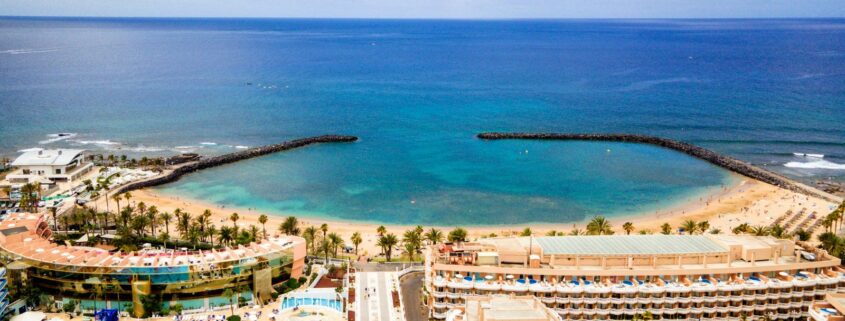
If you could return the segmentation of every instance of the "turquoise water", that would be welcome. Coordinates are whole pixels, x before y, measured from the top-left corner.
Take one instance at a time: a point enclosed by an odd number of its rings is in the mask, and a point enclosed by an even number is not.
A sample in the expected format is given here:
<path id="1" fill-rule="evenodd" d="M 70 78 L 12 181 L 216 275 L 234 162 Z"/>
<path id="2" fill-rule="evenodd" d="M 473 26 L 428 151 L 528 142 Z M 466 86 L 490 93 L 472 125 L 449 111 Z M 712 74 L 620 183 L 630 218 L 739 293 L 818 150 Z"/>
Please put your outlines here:
<path id="1" fill-rule="evenodd" d="M 507 141 L 481 142 L 472 137 L 482 131 L 625 132 L 661 136 L 690 142 L 810 183 L 818 179 L 845 179 L 845 20 L 605 20 L 477 21 L 153 19 L 0 18 L 0 154 L 14 157 L 21 149 L 70 147 L 137 157 L 191 151 L 210 155 L 307 136 L 331 133 L 355 135 L 362 139 L 356 144 L 315 146 L 198 173 L 161 189 L 166 193 L 194 197 L 228 206 L 259 208 L 273 214 L 294 213 L 335 219 L 400 223 L 481 225 L 526 222 L 572 222 L 598 214 L 617 215 L 650 211 L 690 199 L 733 182 L 726 172 L 685 156 L 649 146 L 596 143 Z M 825 154 L 822 160 L 793 153 Z M 75 134 L 70 138 L 55 137 L 62 132 Z"/>
<path id="2" fill-rule="evenodd" d="M 209 201 L 229 207 L 254 208 L 271 213 L 285 213 L 334 219 L 401 224 L 451 225 L 491 225 L 536 222 L 564 222 L 579 221 L 594 215 L 612 215 L 646 212 L 687 200 L 734 182 L 734 178 L 723 170 L 675 151 L 639 144 L 584 142 L 501 141 L 483 141 L 467 136 L 454 150 L 442 151 L 437 142 L 409 141 L 405 144 L 389 144 L 397 148 L 385 148 L 386 143 L 368 139 L 352 144 L 318 145 L 211 169 L 184 178 L 161 189 L 165 193 Z"/>

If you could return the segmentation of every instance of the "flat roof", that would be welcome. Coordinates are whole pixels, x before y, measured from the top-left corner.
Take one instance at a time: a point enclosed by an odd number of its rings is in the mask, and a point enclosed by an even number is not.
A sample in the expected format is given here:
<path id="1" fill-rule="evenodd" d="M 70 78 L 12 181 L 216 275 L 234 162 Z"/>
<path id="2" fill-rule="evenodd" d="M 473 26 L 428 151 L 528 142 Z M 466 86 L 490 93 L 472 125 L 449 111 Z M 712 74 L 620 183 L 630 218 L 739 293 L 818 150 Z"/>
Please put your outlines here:
<path id="1" fill-rule="evenodd" d="M 625 235 L 615 236 L 611 235 L 591 236 L 582 236 L 538 237 L 533 240 L 542 248 L 544 254 L 548 255 L 552 254 L 559 255 L 563 254 L 574 255 L 642 255 L 720 253 L 727 253 L 728 249 L 705 236 L 699 235 Z"/>
<path id="2" fill-rule="evenodd" d="M 11 166 L 56 166 L 67 165 L 71 163 L 75 157 L 82 153 L 85 150 L 75 149 L 57 149 L 53 150 L 36 150 L 26 151 L 12 162 Z"/>

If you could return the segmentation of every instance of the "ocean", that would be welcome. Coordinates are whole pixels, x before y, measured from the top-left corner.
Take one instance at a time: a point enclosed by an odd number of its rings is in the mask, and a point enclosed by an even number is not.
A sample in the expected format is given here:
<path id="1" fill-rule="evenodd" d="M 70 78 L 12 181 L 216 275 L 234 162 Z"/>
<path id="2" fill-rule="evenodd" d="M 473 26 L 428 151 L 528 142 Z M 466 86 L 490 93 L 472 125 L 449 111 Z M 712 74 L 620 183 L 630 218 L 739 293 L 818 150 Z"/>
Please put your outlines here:
<path id="1" fill-rule="evenodd" d="M 0 18 L 0 155 L 13 157 L 23 149 L 69 147 L 136 157 L 191 152 L 210 155 L 312 135 L 345 134 L 361 137 L 358 143 L 314 146 L 204 171 L 160 188 L 163 193 L 195 198 L 230 207 L 249 207 L 280 215 L 287 213 L 333 219 L 401 224 L 490 225 L 535 222 L 568 223 L 599 215 L 611 216 L 649 212 L 701 197 L 736 182 L 736 178 L 723 170 L 681 154 L 651 146 L 589 142 L 480 141 L 473 137 L 479 131 L 577 132 L 623 132 L 663 136 L 700 145 L 808 183 L 823 179 L 845 180 L 845 20 L 521 20 L 505 21 L 417 20 L 7 18 Z"/>

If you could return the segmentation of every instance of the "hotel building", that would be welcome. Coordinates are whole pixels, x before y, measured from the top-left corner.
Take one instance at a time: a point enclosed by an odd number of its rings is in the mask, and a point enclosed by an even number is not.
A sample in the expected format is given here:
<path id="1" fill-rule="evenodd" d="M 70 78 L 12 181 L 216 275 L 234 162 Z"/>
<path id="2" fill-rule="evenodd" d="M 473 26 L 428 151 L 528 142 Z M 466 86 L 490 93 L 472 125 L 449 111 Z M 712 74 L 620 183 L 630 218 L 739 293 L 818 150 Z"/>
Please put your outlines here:
<path id="1" fill-rule="evenodd" d="M 718 235 L 634 235 L 628 236 L 587 236 L 492 238 L 470 243 L 434 245 L 426 250 L 425 281 L 431 315 L 434 319 L 445 319 L 450 311 L 464 306 L 467 298 L 500 294 L 535 296 L 565 320 L 622 320 L 649 313 L 655 319 L 682 320 L 756 320 L 766 315 L 774 320 L 806 320 L 809 315 L 808 308 L 814 300 L 822 300 L 827 294 L 845 291 L 845 272 L 839 266 L 841 261 L 816 248 L 792 241 L 765 237 Z"/>
<path id="2" fill-rule="evenodd" d="M 824 301 L 818 301 L 810 305 L 808 321 L 845 321 L 845 294 L 835 293 L 835 294 L 826 294 Z"/>
<path id="3" fill-rule="evenodd" d="M 152 295 L 160 297 L 164 308 L 180 303 L 186 311 L 210 309 L 229 305 L 229 298 L 222 296 L 225 290 L 230 289 L 249 300 L 270 298 L 274 285 L 302 275 L 305 255 L 305 239 L 290 236 L 274 237 L 260 242 L 234 248 L 204 251 L 146 250 L 127 253 L 114 253 L 98 248 L 57 245 L 49 240 L 52 233 L 43 215 L 14 212 L 0 222 L 0 259 L 9 266 L 15 266 L 20 275 L 15 282 L 26 283 L 53 297 L 58 304 L 72 300 L 78 301 L 85 312 L 109 307 L 130 311 L 136 316 L 144 315 L 142 297 Z"/>
<path id="4" fill-rule="evenodd" d="M 10 165 L 19 169 L 7 175 L 5 185 L 12 186 L 38 182 L 45 186 L 45 188 L 49 188 L 59 183 L 70 182 L 77 180 L 90 171 L 94 167 L 93 163 L 84 161 L 83 150 L 73 149 L 39 150 L 26 151 L 12 162 Z"/>

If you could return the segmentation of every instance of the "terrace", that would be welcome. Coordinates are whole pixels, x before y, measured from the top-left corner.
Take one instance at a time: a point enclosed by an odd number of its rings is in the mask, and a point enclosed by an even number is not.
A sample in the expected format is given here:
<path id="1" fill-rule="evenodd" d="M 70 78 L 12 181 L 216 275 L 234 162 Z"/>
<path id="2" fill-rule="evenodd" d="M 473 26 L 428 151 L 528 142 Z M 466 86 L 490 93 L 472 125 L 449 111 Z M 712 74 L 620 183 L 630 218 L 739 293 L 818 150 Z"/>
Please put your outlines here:
<path id="1" fill-rule="evenodd" d="M 48 240 L 50 233 L 43 216 L 29 213 L 13 213 L 0 222 L 0 248 L 13 255 L 36 262 L 51 264 L 57 267 L 76 267 L 80 271 L 90 270 L 95 271 L 99 268 L 130 268 L 129 273 L 173 273 L 175 268 L 194 271 L 212 270 L 235 264 L 246 264 L 263 256 L 293 250 L 304 245 L 302 238 L 285 236 L 270 238 L 259 243 L 252 243 L 247 246 L 217 250 L 200 251 L 147 249 L 128 253 L 113 253 L 97 248 L 58 245 Z"/>

